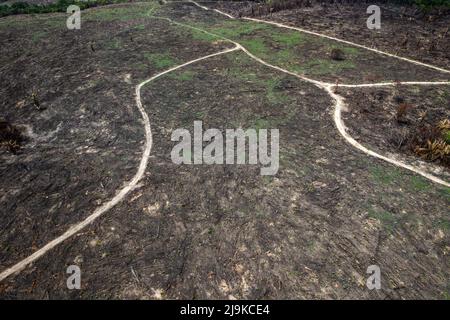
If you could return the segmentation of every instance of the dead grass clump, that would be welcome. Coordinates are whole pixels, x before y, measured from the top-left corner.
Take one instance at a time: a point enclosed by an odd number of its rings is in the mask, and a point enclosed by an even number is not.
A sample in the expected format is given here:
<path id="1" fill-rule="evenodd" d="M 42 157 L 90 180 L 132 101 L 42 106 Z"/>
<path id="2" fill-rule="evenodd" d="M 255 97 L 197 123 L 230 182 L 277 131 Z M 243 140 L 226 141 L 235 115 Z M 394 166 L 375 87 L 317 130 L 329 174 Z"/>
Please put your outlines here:
<path id="1" fill-rule="evenodd" d="M 446 131 L 450 130 L 450 121 L 449 119 L 445 119 L 440 121 L 439 121 L 437 125 L 437 128 L 442 131 Z"/>
<path id="2" fill-rule="evenodd" d="M 20 130 L 8 122 L 0 119 L 0 147 L 6 147 L 11 153 L 16 154 L 25 140 Z"/>
<path id="3" fill-rule="evenodd" d="M 425 146 L 419 147 L 418 145 L 414 150 L 416 154 L 423 158 L 431 161 L 435 161 L 439 160 L 445 163 L 449 163 L 450 151 L 450 145 L 446 143 L 443 139 L 439 139 L 434 141 L 428 140 Z"/>
<path id="4" fill-rule="evenodd" d="M 408 110 L 412 109 L 412 105 L 411 105 L 407 103 L 400 103 L 397 108 L 396 113 L 396 121 L 399 123 L 405 123 L 407 122 L 406 117 Z"/>
<path id="5" fill-rule="evenodd" d="M 312 6 L 312 0 L 267 0 L 263 2 L 255 4 L 251 8 L 251 16 L 258 16 L 267 15 L 276 12 L 280 11 Z"/>
<path id="6" fill-rule="evenodd" d="M 38 110 L 42 110 L 44 108 L 42 108 L 38 97 L 38 93 L 35 91 L 33 91 L 31 95 L 32 102 L 33 104 Z"/>
<path id="7" fill-rule="evenodd" d="M 450 143 L 449 139 L 450 121 L 447 119 L 439 121 L 435 126 L 423 126 L 418 130 L 414 136 L 412 143 L 413 150 L 416 154 L 424 159 L 432 161 L 439 161 L 446 165 L 450 165 Z"/>

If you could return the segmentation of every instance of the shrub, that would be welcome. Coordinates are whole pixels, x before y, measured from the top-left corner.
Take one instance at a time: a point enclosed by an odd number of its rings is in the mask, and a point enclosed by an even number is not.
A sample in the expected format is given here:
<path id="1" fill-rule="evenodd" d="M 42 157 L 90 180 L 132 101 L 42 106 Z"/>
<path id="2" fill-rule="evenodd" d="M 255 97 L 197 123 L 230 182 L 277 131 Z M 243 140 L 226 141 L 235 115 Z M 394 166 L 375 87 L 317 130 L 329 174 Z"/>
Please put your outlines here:
<path id="1" fill-rule="evenodd" d="M 8 121 L 0 120 L 0 147 L 6 147 L 10 152 L 15 154 L 20 148 L 21 144 L 23 143 L 25 139 L 22 135 L 21 131 L 14 126 L 9 123 Z"/>
<path id="2" fill-rule="evenodd" d="M 345 60 L 345 56 L 344 51 L 338 48 L 333 48 L 330 53 L 331 60 L 332 59 L 338 61 L 340 61 Z"/>
<path id="3" fill-rule="evenodd" d="M 445 7 L 449 8 L 450 6 L 450 0 L 414 0 L 414 3 L 420 7 L 425 10 L 429 10 L 435 7 Z"/>

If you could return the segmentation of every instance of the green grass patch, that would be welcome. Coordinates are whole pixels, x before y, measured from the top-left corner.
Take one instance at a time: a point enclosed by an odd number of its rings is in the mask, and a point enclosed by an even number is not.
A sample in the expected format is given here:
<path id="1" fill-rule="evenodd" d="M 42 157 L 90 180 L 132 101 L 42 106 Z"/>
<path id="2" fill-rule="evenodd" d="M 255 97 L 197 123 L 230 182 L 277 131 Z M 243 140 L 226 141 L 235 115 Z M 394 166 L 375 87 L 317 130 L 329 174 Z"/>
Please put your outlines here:
<path id="1" fill-rule="evenodd" d="M 46 37 L 48 34 L 48 32 L 46 31 L 38 31 L 34 33 L 33 33 L 31 37 L 31 40 L 36 43 L 37 42 L 38 42 L 42 39 Z"/>
<path id="2" fill-rule="evenodd" d="M 394 230 L 397 224 L 399 219 L 392 214 L 392 213 L 385 211 L 383 211 L 379 212 L 369 208 L 368 217 L 371 218 L 379 220 L 384 229 L 390 233 L 392 233 Z"/>
<path id="3" fill-rule="evenodd" d="M 270 38 L 276 42 L 282 45 L 289 47 L 293 47 L 298 45 L 302 43 L 305 39 L 304 35 L 299 32 L 281 33 L 273 32 L 270 34 Z"/>
<path id="4" fill-rule="evenodd" d="M 266 80 L 266 96 L 270 103 L 273 104 L 279 104 L 287 101 L 288 100 L 288 96 L 277 90 L 281 80 L 277 78 L 273 78 Z"/>
<path id="5" fill-rule="evenodd" d="M 436 226 L 437 227 L 445 231 L 445 232 L 449 232 L 450 230 L 450 220 L 442 218 L 437 221 Z"/>
<path id="6" fill-rule="evenodd" d="M 429 189 L 430 187 L 430 185 L 427 180 L 423 178 L 420 176 L 412 176 L 410 179 L 411 186 L 412 186 L 414 190 L 419 191 L 425 191 Z"/>
<path id="7" fill-rule="evenodd" d="M 269 129 L 270 124 L 268 120 L 260 118 L 256 120 L 252 126 L 252 128 L 259 132 L 259 130 L 264 129 Z"/>
<path id="8" fill-rule="evenodd" d="M 450 300 L 450 290 L 448 291 L 443 293 L 443 299 L 446 300 Z"/>
<path id="9" fill-rule="evenodd" d="M 369 169 L 371 175 L 374 180 L 383 184 L 390 184 L 397 180 L 397 179 L 401 177 L 401 173 L 398 169 L 386 170 L 385 168 L 376 166 L 378 167 L 373 167 Z"/>
<path id="10" fill-rule="evenodd" d="M 48 29 L 62 28 L 66 28 L 66 16 L 47 16 L 44 18 L 37 18 L 35 13 L 30 15 L 22 16 L 19 18 L 14 16 L 10 16 L 0 19 L 0 28 L 14 28 L 18 30 L 22 30 L 27 33 L 31 30 L 36 31 L 44 29 L 47 31 L 51 31 Z"/>
<path id="11" fill-rule="evenodd" d="M 448 187 L 442 187 L 438 189 L 438 191 L 442 196 L 447 198 L 448 201 L 450 201 L 450 188 Z"/>
<path id="12" fill-rule="evenodd" d="M 137 19 L 142 18 L 148 18 L 147 13 L 151 10 L 155 9 L 155 3 L 146 3 L 148 4 L 137 6 L 108 8 L 108 7 L 90 11 L 86 15 L 86 21 L 128 21 Z"/>
<path id="13" fill-rule="evenodd" d="M 110 49 L 120 49 L 121 47 L 121 43 L 120 39 L 114 38 L 115 39 L 109 40 L 106 44 L 107 48 Z"/>
<path id="14" fill-rule="evenodd" d="M 245 22 L 237 20 L 228 20 L 218 25 L 212 26 L 210 29 L 211 32 L 220 36 L 236 40 L 241 37 L 247 35 L 251 35 L 255 32 L 259 30 L 263 30 L 271 28 L 270 26 L 265 24 L 259 23 L 249 22 Z"/>
<path id="15" fill-rule="evenodd" d="M 167 68 L 172 66 L 176 64 L 176 61 L 169 56 L 168 54 L 152 53 L 146 53 L 145 52 L 144 57 L 146 59 L 157 68 L 160 69 Z"/>
<path id="16" fill-rule="evenodd" d="M 341 47 L 341 48 L 345 54 L 352 56 L 355 56 L 361 53 L 361 52 L 358 48 L 352 47 Z"/>
<path id="17" fill-rule="evenodd" d="M 196 111 L 195 113 L 194 111 L 195 119 L 200 120 L 202 120 L 205 116 L 206 115 L 204 111 Z"/>
<path id="18" fill-rule="evenodd" d="M 145 25 L 143 24 L 141 24 L 134 27 L 135 30 L 139 30 L 140 31 L 145 30 Z"/>
<path id="19" fill-rule="evenodd" d="M 295 60 L 295 54 L 292 50 L 288 49 L 284 49 L 279 51 L 274 55 L 277 62 L 281 63 L 290 62 Z"/>
<path id="20" fill-rule="evenodd" d="M 350 70 L 355 70 L 358 68 L 354 58 L 363 53 L 360 49 L 355 47 L 342 45 L 333 41 L 316 37 L 299 32 L 293 31 L 288 31 L 266 24 L 236 20 L 227 20 L 229 21 L 212 24 L 202 23 L 195 24 L 196 26 L 207 31 L 240 43 L 254 55 L 269 62 L 295 72 L 302 74 L 321 76 L 333 74 L 338 74 Z M 346 59 L 339 61 L 329 58 L 327 52 L 334 48 L 338 48 L 344 52 Z M 195 31 L 193 34 L 196 39 L 209 41 L 214 40 L 213 36 L 206 35 Z M 303 50 L 307 53 L 306 56 L 299 54 Z M 319 51 L 322 56 L 319 56 L 315 53 Z"/>
<path id="21" fill-rule="evenodd" d="M 133 69 L 136 69 L 142 71 L 146 70 L 150 67 L 146 64 L 141 62 L 136 62 L 138 63 L 133 64 Z"/>
<path id="22" fill-rule="evenodd" d="M 329 46 L 329 50 L 331 53 L 331 50 L 335 49 L 339 49 L 343 51 L 347 58 L 351 58 L 356 56 L 360 54 L 361 53 L 360 49 L 359 49 L 355 47 L 341 45 L 337 44 L 329 45 L 329 43 L 330 41 L 326 39 L 322 39 L 322 40 L 326 46 L 327 43 Z"/>
<path id="23" fill-rule="evenodd" d="M 246 40 L 241 40 L 241 44 L 252 53 L 259 56 L 265 56 L 269 53 L 269 48 L 265 44 L 263 39 L 244 39 Z"/>
<path id="24" fill-rule="evenodd" d="M 189 81 L 193 80 L 195 73 L 196 72 L 190 71 L 185 71 L 181 72 L 173 72 L 168 75 L 170 78 L 181 81 Z"/>

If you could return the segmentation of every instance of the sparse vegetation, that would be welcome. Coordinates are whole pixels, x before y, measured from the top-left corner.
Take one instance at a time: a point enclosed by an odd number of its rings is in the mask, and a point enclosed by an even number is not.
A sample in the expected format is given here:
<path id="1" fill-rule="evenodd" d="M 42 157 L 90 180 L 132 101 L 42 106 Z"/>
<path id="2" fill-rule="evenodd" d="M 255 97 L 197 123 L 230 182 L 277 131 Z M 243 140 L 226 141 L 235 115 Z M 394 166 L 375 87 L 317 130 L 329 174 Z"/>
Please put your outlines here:
<path id="1" fill-rule="evenodd" d="M 406 123 L 406 115 L 408 111 L 408 110 L 412 109 L 412 105 L 407 103 L 400 103 L 397 108 L 396 113 L 396 121 L 399 123 Z"/>
<path id="2" fill-rule="evenodd" d="M 424 146 L 417 146 L 415 149 L 416 154 L 417 154 L 423 158 L 428 160 L 433 161 L 439 160 L 447 162 L 450 155 L 450 146 L 444 140 L 438 139 L 432 141 L 428 139 Z"/>
<path id="3" fill-rule="evenodd" d="M 368 217 L 371 218 L 375 219 L 380 221 L 381 225 L 388 233 L 392 233 L 395 229 L 397 224 L 398 224 L 399 219 L 391 213 L 386 211 L 378 211 L 371 209 L 370 209 L 368 213 Z"/>
<path id="4" fill-rule="evenodd" d="M 400 176 L 401 174 L 399 170 L 397 169 L 387 170 L 382 167 L 377 166 L 375 167 L 370 168 L 370 172 L 373 178 L 378 182 L 380 182 L 384 184 L 390 184 L 397 180 Z"/>
<path id="5" fill-rule="evenodd" d="M 412 2 L 417 5 L 421 8 L 427 11 L 435 7 L 439 7 L 450 8 L 450 1 L 448 0 L 413 0 Z"/>
<path id="6" fill-rule="evenodd" d="M 182 81 L 189 81 L 193 80 L 195 73 L 191 71 L 182 71 L 184 72 L 172 73 L 168 75 L 171 78 L 176 79 Z"/>
<path id="7" fill-rule="evenodd" d="M 281 33 L 276 32 L 272 32 L 272 37 L 276 42 L 284 45 L 288 47 L 293 47 L 302 43 L 305 38 L 304 37 L 301 33 L 297 32 Z"/>
<path id="8" fill-rule="evenodd" d="M 410 178 L 411 184 L 414 190 L 419 191 L 425 191 L 429 189 L 430 187 L 430 186 L 429 182 L 420 176 L 417 176 L 415 175 Z"/>
<path id="9" fill-rule="evenodd" d="M 85 1 L 81 0 L 59 0 L 53 3 L 41 4 L 35 4 L 24 2 L 16 2 L 10 5 L 5 4 L 0 6 L 0 17 L 11 15 L 20 14 L 36 14 L 43 13 L 62 12 L 66 12 L 68 6 L 73 5 L 77 5 L 82 10 L 92 7 L 111 4 L 130 2 L 127 0 L 89 0 Z"/>
<path id="10" fill-rule="evenodd" d="M 166 68 L 171 66 L 175 64 L 176 62 L 175 60 L 170 57 L 170 55 L 166 54 L 161 54 L 157 53 L 151 54 L 152 53 L 147 53 L 143 55 L 146 59 L 156 67 L 160 69 Z"/>
<path id="11" fill-rule="evenodd" d="M 442 218 L 437 221 L 437 227 L 442 229 L 448 232 L 449 230 L 450 232 L 450 220 L 448 219 L 447 219 Z"/>
<path id="12" fill-rule="evenodd" d="M 314 75 L 320 75 L 335 74 L 342 71 L 356 68 L 356 66 L 353 62 L 349 61 L 336 61 L 328 59 L 312 59 L 306 63 L 302 66 L 298 66 L 294 69 L 298 72 L 302 73 L 306 73 Z"/>
<path id="13" fill-rule="evenodd" d="M 450 130 L 446 130 L 444 134 L 444 139 L 447 144 L 450 144 Z"/>
<path id="14" fill-rule="evenodd" d="M 191 34 L 193 39 L 199 41 L 205 41 L 210 42 L 214 41 L 218 39 L 218 37 L 212 35 L 195 29 L 190 29 Z"/>
<path id="15" fill-rule="evenodd" d="M 266 85 L 267 91 L 266 95 L 268 99 L 271 103 L 276 104 L 281 103 L 286 101 L 288 97 L 281 92 L 280 92 L 279 88 L 280 84 L 280 79 L 274 78 L 275 79 L 270 79 L 266 81 Z"/>

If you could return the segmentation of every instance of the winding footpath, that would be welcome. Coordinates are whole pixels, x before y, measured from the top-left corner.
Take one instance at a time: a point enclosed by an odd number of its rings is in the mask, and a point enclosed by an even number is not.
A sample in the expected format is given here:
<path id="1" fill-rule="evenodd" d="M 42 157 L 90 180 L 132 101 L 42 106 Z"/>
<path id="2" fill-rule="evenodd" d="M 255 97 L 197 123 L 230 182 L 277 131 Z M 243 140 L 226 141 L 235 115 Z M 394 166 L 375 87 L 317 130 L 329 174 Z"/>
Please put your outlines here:
<path id="1" fill-rule="evenodd" d="M 143 120 L 145 131 L 145 145 L 137 172 L 133 178 L 110 200 L 103 204 L 84 220 L 77 224 L 70 227 L 67 231 L 26 258 L 0 273 L 0 282 L 8 277 L 21 271 L 51 250 L 89 225 L 124 199 L 131 191 L 137 187 L 146 170 L 152 146 L 152 135 L 149 117 L 142 105 L 141 96 L 141 88 L 150 82 L 155 80 L 164 75 L 197 62 L 228 53 L 240 50 L 259 63 L 313 84 L 326 91 L 335 102 L 334 109 L 334 121 L 337 129 L 344 139 L 352 146 L 367 154 L 416 173 L 436 183 L 450 187 L 449 183 L 416 167 L 379 154 L 363 146 L 349 135 L 340 115 L 345 107 L 345 101 L 343 97 L 335 93 L 335 84 L 314 80 L 271 64 L 255 56 L 239 43 L 196 27 L 177 22 L 165 17 L 150 16 L 153 18 L 166 20 L 176 25 L 197 30 L 234 44 L 233 48 L 228 49 L 192 60 L 164 71 L 138 84 L 135 88 L 135 102 Z M 242 18 L 246 20 L 274 25 L 282 28 L 286 28 L 351 45 L 418 65 L 424 66 L 441 72 L 450 73 L 450 71 L 434 66 L 398 56 L 360 45 L 355 43 L 314 32 L 274 22 L 251 18 Z M 439 82 L 392 82 L 368 84 L 339 84 L 339 87 L 355 88 L 368 87 L 382 87 L 400 85 L 450 85 L 450 81 L 441 81 Z M 188 1 L 204 10 L 211 10 L 232 19 L 236 18 L 217 9 L 210 9 L 194 1 Z"/>

